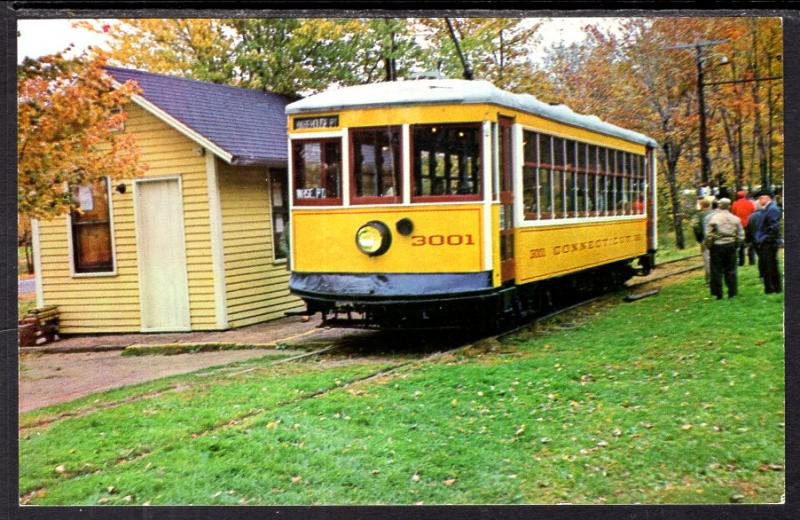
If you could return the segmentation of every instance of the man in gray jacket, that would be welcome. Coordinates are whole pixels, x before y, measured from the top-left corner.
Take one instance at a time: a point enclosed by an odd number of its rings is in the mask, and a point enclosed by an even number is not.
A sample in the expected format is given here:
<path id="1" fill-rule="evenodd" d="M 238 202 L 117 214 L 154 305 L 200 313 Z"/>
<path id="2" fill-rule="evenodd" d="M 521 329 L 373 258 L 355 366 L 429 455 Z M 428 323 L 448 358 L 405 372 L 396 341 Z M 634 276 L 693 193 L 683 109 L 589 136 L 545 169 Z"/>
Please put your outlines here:
<path id="1" fill-rule="evenodd" d="M 705 235 L 706 245 L 710 251 L 710 290 L 712 295 L 719 299 L 723 298 L 722 281 L 723 277 L 728 290 L 728 297 L 732 299 L 737 293 L 737 259 L 736 255 L 738 246 L 744 242 L 744 229 L 739 218 L 732 214 L 729 210 L 731 203 L 730 199 L 723 198 L 718 201 L 718 211 L 710 217 L 706 225 Z"/>

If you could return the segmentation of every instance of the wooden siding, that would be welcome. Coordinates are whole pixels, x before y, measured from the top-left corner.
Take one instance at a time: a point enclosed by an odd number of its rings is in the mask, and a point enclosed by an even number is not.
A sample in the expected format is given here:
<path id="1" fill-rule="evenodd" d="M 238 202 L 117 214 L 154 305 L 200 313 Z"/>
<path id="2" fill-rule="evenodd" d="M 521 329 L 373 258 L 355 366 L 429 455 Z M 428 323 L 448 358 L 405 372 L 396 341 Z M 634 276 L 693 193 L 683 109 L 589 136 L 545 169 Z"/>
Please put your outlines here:
<path id="1" fill-rule="evenodd" d="M 42 274 L 45 303 L 59 305 L 63 333 L 136 332 L 140 330 L 139 288 L 132 179 L 126 179 L 127 191 L 122 195 L 112 188 L 112 200 L 117 271 L 116 275 L 93 277 L 71 277 L 66 217 L 40 223 Z M 216 328 L 213 276 L 210 251 L 210 229 L 205 158 L 195 153 L 198 145 L 141 108 L 132 104 L 125 108 L 129 115 L 125 131 L 136 134 L 142 161 L 150 167 L 144 177 L 181 176 L 182 182 L 191 325 L 192 330 L 211 330 Z M 122 180 L 112 180 L 111 187 L 116 187 Z"/>
<path id="2" fill-rule="evenodd" d="M 244 167 L 232 167 L 218 160 L 218 182 L 221 201 L 228 322 L 230 327 L 239 327 L 282 317 L 285 311 L 302 307 L 302 302 L 289 294 L 288 287 L 289 272 L 285 262 L 275 262 L 273 254 L 270 196 L 266 168 Z"/>

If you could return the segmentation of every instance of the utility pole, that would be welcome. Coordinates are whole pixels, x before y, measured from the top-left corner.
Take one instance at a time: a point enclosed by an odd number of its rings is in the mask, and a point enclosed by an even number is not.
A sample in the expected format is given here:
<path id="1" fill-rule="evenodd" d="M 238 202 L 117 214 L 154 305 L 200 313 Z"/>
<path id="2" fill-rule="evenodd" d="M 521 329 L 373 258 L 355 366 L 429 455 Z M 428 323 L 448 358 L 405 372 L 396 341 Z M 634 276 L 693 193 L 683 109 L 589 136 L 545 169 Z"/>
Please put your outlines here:
<path id="1" fill-rule="evenodd" d="M 708 183 L 711 176 L 711 170 L 710 161 L 708 155 L 708 145 L 704 91 L 704 80 L 703 57 L 702 52 L 702 48 L 728 42 L 726 40 L 715 40 L 676 45 L 666 49 L 695 49 L 695 55 L 697 74 L 697 90 L 698 104 L 699 126 L 699 143 L 701 162 L 701 182 Z"/>

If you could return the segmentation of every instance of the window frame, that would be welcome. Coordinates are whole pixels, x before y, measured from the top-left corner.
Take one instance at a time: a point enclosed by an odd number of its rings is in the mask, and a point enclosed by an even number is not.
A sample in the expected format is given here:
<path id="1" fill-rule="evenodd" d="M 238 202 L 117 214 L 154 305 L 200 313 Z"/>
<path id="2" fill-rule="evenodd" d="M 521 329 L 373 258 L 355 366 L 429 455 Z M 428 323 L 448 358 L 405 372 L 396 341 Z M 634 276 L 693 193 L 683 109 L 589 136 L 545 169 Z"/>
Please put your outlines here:
<path id="1" fill-rule="evenodd" d="M 404 180 L 404 169 L 403 136 L 402 125 L 388 125 L 386 126 L 356 127 L 352 127 L 348 129 L 349 159 L 349 177 L 350 205 L 377 204 L 397 204 L 402 203 Z M 354 135 L 360 132 L 380 131 L 385 129 L 397 134 L 399 139 L 396 154 L 397 161 L 396 168 L 396 183 L 394 196 L 358 196 L 355 174 L 356 162 L 355 160 L 356 154 L 354 139 Z M 377 171 L 376 175 L 381 175 Z"/>
<path id="2" fill-rule="evenodd" d="M 344 178 L 344 158 L 343 154 L 344 144 L 342 137 L 310 137 L 294 138 L 290 140 L 291 146 L 290 150 L 291 156 L 291 187 L 292 191 L 291 196 L 293 206 L 343 206 Z M 328 197 L 316 199 L 299 199 L 297 196 L 297 166 L 294 159 L 295 151 L 295 146 L 299 144 L 312 143 L 312 142 L 320 144 L 321 153 L 320 158 L 321 163 L 324 163 L 323 157 L 325 156 L 324 148 L 324 144 L 333 142 L 339 144 L 339 166 L 340 176 L 339 180 L 340 184 L 338 197 Z M 322 186 L 327 190 L 327 174 L 321 170 L 320 175 Z"/>
<path id="3" fill-rule="evenodd" d="M 73 227 L 73 211 L 68 212 L 66 220 L 69 262 L 70 278 L 117 277 L 118 271 L 115 237 L 112 182 L 110 176 L 104 176 L 106 186 L 108 205 L 108 223 L 110 239 L 111 261 L 112 270 L 106 271 L 99 271 L 81 272 L 77 271 L 75 261 L 75 249 Z M 71 187 L 65 183 L 65 188 L 71 190 Z"/>
<path id="4" fill-rule="evenodd" d="M 282 213 L 285 217 L 284 228 L 283 232 L 289 234 L 290 228 L 291 212 L 289 202 L 289 172 L 288 168 L 276 167 L 270 167 L 267 169 L 268 181 L 268 192 L 270 212 L 270 227 L 272 243 L 273 260 L 273 264 L 284 264 L 288 262 L 289 256 L 289 237 L 286 238 L 287 249 L 286 256 L 278 258 L 278 241 L 275 240 L 275 207 L 273 197 L 273 190 L 274 178 L 280 175 L 281 170 L 286 171 L 286 177 L 282 184 L 284 189 L 281 193 L 283 205 L 279 207 Z"/>
<path id="5" fill-rule="evenodd" d="M 432 123 L 409 125 L 409 160 L 410 166 L 409 171 L 410 203 L 472 202 L 483 201 L 484 195 L 484 158 L 483 135 L 482 131 L 483 125 L 480 121 L 479 122 Z M 415 130 L 419 128 L 432 128 L 435 127 L 464 127 L 477 129 L 477 155 L 478 161 L 477 194 L 420 195 L 416 195 L 416 176 Z"/>

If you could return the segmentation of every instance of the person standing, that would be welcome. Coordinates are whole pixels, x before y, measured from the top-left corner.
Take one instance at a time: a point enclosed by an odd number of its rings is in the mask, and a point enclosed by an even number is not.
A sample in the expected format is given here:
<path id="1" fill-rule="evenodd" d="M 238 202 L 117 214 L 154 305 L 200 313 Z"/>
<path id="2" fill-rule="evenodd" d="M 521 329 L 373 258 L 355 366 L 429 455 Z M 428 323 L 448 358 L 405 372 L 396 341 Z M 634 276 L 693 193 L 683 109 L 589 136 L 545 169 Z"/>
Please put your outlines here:
<path id="1" fill-rule="evenodd" d="M 710 279 L 710 255 L 709 250 L 705 245 L 705 228 L 706 218 L 712 212 L 711 207 L 711 197 L 703 197 L 698 200 L 698 211 L 694 216 L 692 228 L 696 239 L 700 246 L 701 255 L 703 259 L 706 285 Z"/>
<path id="2" fill-rule="evenodd" d="M 748 219 L 748 223 L 745 229 L 745 242 L 747 243 L 748 251 L 748 255 L 752 256 L 756 256 L 757 250 L 755 238 L 756 232 L 760 226 L 763 215 L 763 209 L 757 200 L 755 203 L 755 210 Z M 763 282 L 764 276 L 763 261 L 762 256 L 758 255 L 757 263 L 760 280 Z"/>
<path id="3" fill-rule="evenodd" d="M 718 201 L 718 211 L 709 217 L 705 232 L 705 242 L 710 251 L 710 290 L 712 295 L 719 299 L 723 298 L 723 290 L 722 286 L 723 278 L 728 290 L 728 297 L 731 298 L 737 295 L 737 264 L 736 253 L 738 246 L 744 239 L 744 229 L 739 219 L 729 211 L 731 203 L 730 199 L 723 198 Z"/>
<path id="4" fill-rule="evenodd" d="M 777 250 L 780 244 L 780 231 L 781 211 L 773 199 L 773 194 L 770 190 L 764 189 L 757 193 L 759 203 L 763 208 L 763 215 L 755 234 L 755 241 L 760 261 L 763 262 L 763 281 L 766 294 L 781 292 L 781 275 L 779 269 L 777 257 Z"/>
<path id="5" fill-rule="evenodd" d="M 746 198 L 747 193 L 745 190 L 741 190 L 736 193 L 737 200 L 732 205 L 730 211 L 741 220 L 742 225 L 747 233 L 748 219 L 755 209 L 753 203 Z M 745 244 L 743 243 L 738 249 L 738 265 L 743 267 L 745 260 Z M 754 264 L 755 260 L 752 254 L 752 248 L 749 251 L 749 261 L 750 265 Z"/>

